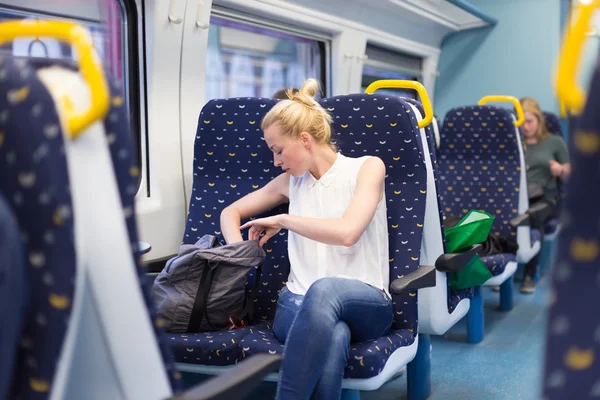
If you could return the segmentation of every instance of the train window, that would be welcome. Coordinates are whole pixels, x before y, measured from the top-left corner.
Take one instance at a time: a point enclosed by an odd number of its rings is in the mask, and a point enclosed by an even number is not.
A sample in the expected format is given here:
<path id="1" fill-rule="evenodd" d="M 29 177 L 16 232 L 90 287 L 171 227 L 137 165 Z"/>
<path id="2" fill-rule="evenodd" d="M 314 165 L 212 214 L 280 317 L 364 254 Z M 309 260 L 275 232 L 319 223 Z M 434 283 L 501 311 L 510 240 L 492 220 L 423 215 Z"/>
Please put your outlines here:
<path id="1" fill-rule="evenodd" d="M 206 81 L 206 99 L 248 96 L 253 97 L 270 97 L 279 90 L 293 86 L 298 88 L 306 78 L 315 78 L 321 82 L 326 90 L 326 61 L 327 45 L 325 41 L 254 23 L 243 22 L 236 19 L 212 15 L 210 22 L 207 56 Z"/>
<path id="2" fill-rule="evenodd" d="M 405 54 L 395 52 L 369 44 L 366 50 L 367 59 L 364 61 L 362 79 L 362 92 L 372 83 L 378 80 L 386 79 L 403 80 L 412 80 L 419 81 L 421 76 L 422 62 L 420 58 Z M 415 91 L 398 89 L 381 89 L 376 92 L 383 93 L 416 99 L 418 97 Z"/>
<path id="3" fill-rule="evenodd" d="M 70 1 L 68 9 L 59 0 L 41 2 L 34 0 L 15 0 L 13 1 L 4 1 L 0 7 L 0 21 L 19 19 L 55 20 L 72 21 L 80 24 L 89 30 L 98 55 L 121 88 L 131 117 L 131 130 L 137 143 L 138 154 L 137 161 L 141 160 L 140 95 L 138 73 L 137 32 L 134 0 L 109 0 L 90 4 L 87 0 Z M 38 57 L 78 61 L 78 54 L 72 46 L 56 39 L 48 38 L 21 37 L 0 46 L 0 52 L 18 57 Z"/>

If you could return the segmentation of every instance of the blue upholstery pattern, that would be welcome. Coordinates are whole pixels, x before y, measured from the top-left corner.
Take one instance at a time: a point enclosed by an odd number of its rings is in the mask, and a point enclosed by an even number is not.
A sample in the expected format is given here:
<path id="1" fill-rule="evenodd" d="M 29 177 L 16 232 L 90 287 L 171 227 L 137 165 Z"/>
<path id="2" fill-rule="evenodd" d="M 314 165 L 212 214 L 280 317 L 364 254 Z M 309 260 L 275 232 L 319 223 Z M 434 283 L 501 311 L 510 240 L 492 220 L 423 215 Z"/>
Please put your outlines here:
<path id="1" fill-rule="evenodd" d="M 509 221 L 519 213 L 517 208 L 520 186 L 520 171 L 519 144 L 510 111 L 502 108 L 487 106 L 471 106 L 454 108 L 448 112 L 441 133 L 441 140 L 439 165 L 441 185 L 441 198 L 446 215 L 464 215 L 471 209 L 483 210 L 493 215 L 495 219 L 492 228 L 492 234 L 516 239 L 516 232 L 509 226 Z M 494 276 L 503 272 L 505 265 L 499 265 L 498 260 L 508 258 L 503 256 L 485 263 Z"/>
<path id="2" fill-rule="evenodd" d="M 414 340 L 414 334 L 408 330 L 403 330 L 394 330 L 393 334 L 391 335 L 368 341 L 359 343 L 352 343 L 350 350 L 347 364 L 344 373 L 344 378 L 367 378 L 380 374 L 390 355 L 397 349 L 401 347 L 410 345 Z M 268 323 L 261 326 L 253 327 L 252 332 L 244 337 L 240 344 L 243 358 L 262 353 L 279 354 L 283 353 L 284 346 L 275 336 L 272 330 L 272 325 Z"/>
<path id="3" fill-rule="evenodd" d="M 138 274 L 143 295 L 150 317 L 153 322 L 155 333 L 160 349 L 162 358 L 174 392 L 178 392 L 181 388 L 181 375 L 175 368 L 172 355 L 164 332 L 161 328 L 165 323 L 157 318 L 155 306 L 146 279 L 147 270 L 141 263 L 138 247 L 138 240 L 134 198 L 138 188 L 140 170 L 136 162 L 136 155 L 130 131 L 128 114 L 123 97 L 123 89 L 117 86 L 114 80 L 106 72 L 111 92 L 111 106 L 104 122 L 107 139 L 117 181 L 125 219 L 132 248 L 132 255 L 135 259 Z"/>
<path id="4" fill-rule="evenodd" d="M 225 207 L 247 194 L 263 186 L 282 172 L 279 168 L 274 167 L 272 153 L 265 143 L 260 125 L 264 116 L 278 100 L 254 98 L 213 99 L 204 106 L 199 116 L 194 152 L 194 180 L 183 243 L 192 244 L 206 234 L 216 235 L 221 242 L 225 242 L 220 229 L 220 213 Z M 240 361 L 240 352 L 230 339 L 238 342 L 245 334 L 249 333 L 249 329 L 239 329 L 225 334 L 221 332 L 194 334 L 170 334 L 170 345 L 178 362 L 223 366 Z M 273 320 L 279 291 L 285 283 L 289 274 L 289 262 L 287 254 L 287 231 L 281 231 L 278 236 L 271 239 L 264 246 L 267 256 L 263 264 L 256 305 L 256 317 L 264 321 Z M 287 204 L 264 214 L 269 215 L 287 212 Z M 253 282 L 254 273 L 250 273 L 248 281 Z M 247 230 L 242 235 L 247 239 Z M 188 354 L 192 348 L 194 355 Z"/>
<path id="5" fill-rule="evenodd" d="M 426 136 L 429 149 L 429 153 L 432 163 L 436 190 L 437 194 L 438 204 L 443 242 L 444 251 L 446 251 L 445 231 L 443 226 L 444 216 L 444 211 L 440 197 L 439 174 L 440 174 L 437 161 L 438 157 L 438 150 L 435 144 L 435 139 L 432 125 L 434 121 L 426 127 Z M 456 291 L 452 291 L 450 288 L 450 283 L 449 274 L 447 274 L 447 295 L 448 312 L 452 313 L 460 301 L 461 300 L 466 298 L 471 299 L 474 293 L 474 288 L 463 289 Z M 424 109 L 421 103 L 415 99 L 406 98 L 404 100 L 414 105 L 418 109 L 422 116 L 424 116 Z"/>
<path id="6" fill-rule="evenodd" d="M 174 359 L 181 363 L 221 366 L 233 365 L 242 359 L 240 343 L 241 339 L 251 332 L 252 328 L 247 327 L 234 330 L 214 332 L 177 334 L 173 333 L 169 333 L 169 344 L 173 353 Z"/>
<path id="7" fill-rule="evenodd" d="M 542 239 L 542 234 L 539 230 L 535 229 L 531 229 L 530 232 L 531 241 L 533 242 L 538 241 Z"/>
<path id="8" fill-rule="evenodd" d="M 387 167 L 386 190 L 390 254 L 390 282 L 418 268 L 425 208 L 426 183 L 426 172 L 420 138 L 417 142 L 417 121 L 410 107 L 401 99 L 377 94 L 373 95 L 356 94 L 323 99 L 321 103 L 333 116 L 333 130 L 341 152 L 350 157 L 373 155 L 381 158 Z M 390 335 L 371 341 L 352 344 L 344 376 L 348 378 L 369 378 L 379 374 L 393 351 L 413 343 L 417 330 L 417 297 L 415 292 L 393 298 L 394 321 Z M 284 348 L 267 325 L 264 329 L 255 329 L 241 340 L 242 358 L 258 353 L 267 352 L 280 355 Z"/>
<path id="9" fill-rule="evenodd" d="M 505 253 L 481 257 L 482 261 L 494 276 L 502 274 L 505 270 L 506 264 L 512 261 L 516 261 L 517 259 L 515 254 Z"/>
<path id="10" fill-rule="evenodd" d="M 558 135 L 562 137 L 563 136 L 562 129 L 559 118 L 556 114 L 549 112 L 543 112 L 544 117 L 546 124 L 547 131 L 552 134 Z"/>
<path id="11" fill-rule="evenodd" d="M 419 263 L 425 208 L 425 202 L 427 183 L 426 170 L 420 138 L 416 118 L 409 105 L 399 98 L 376 94 L 370 95 L 355 94 L 346 96 L 338 96 L 322 100 L 320 104 L 333 115 L 333 128 L 341 152 L 350 157 L 360 157 L 366 155 L 380 156 L 386 166 L 386 190 L 390 260 L 390 282 L 418 268 Z M 417 296 L 406 295 L 392 299 L 395 313 L 393 329 L 408 329 L 416 332 L 417 324 Z"/>
<path id="12" fill-rule="evenodd" d="M 50 394 L 58 360 L 60 356 L 74 297 L 74 282 L 76 271 L 71 197 L 69 193 L 67 169 L 62 132 L 52 98 L 27 61 L 3 57 L 1 66 L 3 74 L 0 84 L 0 140 L 0 170 L 2 174 L 0 181 L 0 191 L 8 200 L 17 218 L 24 243 L 30 294 L 28 313 L 18 353 L 14 376 L 15 380 L 11 397 L 45 399 Z"/>
<path id="13" fill-rule="evenodd" d="M 544 398 L 549 400 L 570 398 L 575 399 L 590 399 L 600 397 L 600 315 L 595 307 L 600 301 L 600 236 L 598 199 L 600 195 L 600 187 L 596 184 L 600 179 L 598 164 L 600 160 L 600 116 L 598 112 L 600 88 L 600 70 L 596 68 L 589 91 L 588 100 L 573 137 L 570 148 L 572 172 L 564 205 L 562 226 L 559 235 L 556 264 L 552 272 L 552 298 L 548 319 L 546 345 L 546 363 L 543 393 Z"/>

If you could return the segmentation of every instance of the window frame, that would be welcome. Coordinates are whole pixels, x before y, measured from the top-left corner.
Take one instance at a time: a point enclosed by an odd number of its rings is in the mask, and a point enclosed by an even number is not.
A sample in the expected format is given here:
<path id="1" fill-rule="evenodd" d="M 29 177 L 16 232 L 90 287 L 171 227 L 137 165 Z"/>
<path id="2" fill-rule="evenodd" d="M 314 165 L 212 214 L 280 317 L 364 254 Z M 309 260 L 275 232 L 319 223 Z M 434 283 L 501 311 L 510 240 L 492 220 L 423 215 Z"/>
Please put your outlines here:
<path id="1" fill-rule="evenodd" d="M 216 17 L 233 21 L 234 22 L 276 31 L 316 41 L 322 56 L 323 61 L 320 66 L 322 97 L 328 97 L 332 92 L 331 66 L 332 48 L 332 39 L 331 35 L 321 32 L 306 29 L 293 25 L 285 24 L 281 21 L 275 21 L 261 16 L 245 13 L 213 4 L 211 11 L 211 17 Z"/>

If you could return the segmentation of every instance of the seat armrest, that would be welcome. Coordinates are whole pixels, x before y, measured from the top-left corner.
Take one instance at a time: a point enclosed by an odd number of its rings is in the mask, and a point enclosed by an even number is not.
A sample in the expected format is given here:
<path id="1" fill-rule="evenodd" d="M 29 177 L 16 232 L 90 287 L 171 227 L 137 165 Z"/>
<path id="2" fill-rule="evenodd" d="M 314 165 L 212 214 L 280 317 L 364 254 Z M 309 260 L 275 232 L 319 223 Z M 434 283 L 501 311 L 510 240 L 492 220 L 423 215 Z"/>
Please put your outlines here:
<path id="1" fill-rule="evenodd" d="M 509 221 L 510 226 L 513 228 L 524 226 L 530 226 L 530 219 L 531 215 L 538 213 L 543 213 L 552 206 L 545 202 L 541 203 L 537 203 L 530 207 L 526 212 L 515 217 Z"/>
<path id="2" fill-rule="evenodd" d="M 451 253 L 446 253 L 439 256 L 435 263 L 436 269 L 441 272 L 457 272 L 461 270 L 468 265 L 472 258 L 480 252 L 483 248 L 482 244 L 472 245 L 469 249 L 461 252 Z"/>
<path id="3" fill-rule="evenodd" d="M 538 202 L 530 207 L 527 211 L 528 214 L 533 214 L 543 212 L 552 207 L 549 203 L 545 202 Z"/>
<path id="4" fill-rule="evenodd" d="M 257 354 L 241 362 L 223 374 L 189 389 L 181 393 L 166 400 L 224 400 L 245 398 L 257 386 L 261 383 L 263 378 L 268 374 L 279 369 L 282 359 L 280 355 L 261 354 Z"/>
<path id="5" fill-rule="evenodd" d="M 390 290 L 391 294 L 396 295 L 407 293 L 411 290 L 431 287 L 435 287 L 436 283 L 436 271 L 435 267 L 422 265 L 416 270 L 400 278 L 395 279 L 390 285 Z"/>

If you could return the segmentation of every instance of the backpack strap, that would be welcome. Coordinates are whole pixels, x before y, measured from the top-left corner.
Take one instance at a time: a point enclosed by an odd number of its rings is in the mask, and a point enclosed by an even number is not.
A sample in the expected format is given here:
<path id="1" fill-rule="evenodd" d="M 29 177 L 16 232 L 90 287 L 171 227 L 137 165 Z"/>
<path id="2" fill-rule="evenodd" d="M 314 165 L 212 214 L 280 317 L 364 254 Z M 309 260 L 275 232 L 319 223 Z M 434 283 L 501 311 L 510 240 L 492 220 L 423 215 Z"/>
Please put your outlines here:
<path id="1" fill-rule="evenodd" d="M 210 262 L 207 262 L 203 271 L 196 295 L 189 322 L 187 332 L 199 332 L 201 323 L 205 316 L 207 303 L 212 283 L 214 272 Z"/>

